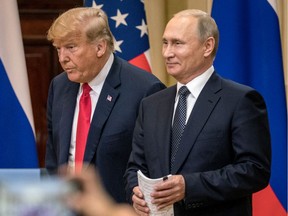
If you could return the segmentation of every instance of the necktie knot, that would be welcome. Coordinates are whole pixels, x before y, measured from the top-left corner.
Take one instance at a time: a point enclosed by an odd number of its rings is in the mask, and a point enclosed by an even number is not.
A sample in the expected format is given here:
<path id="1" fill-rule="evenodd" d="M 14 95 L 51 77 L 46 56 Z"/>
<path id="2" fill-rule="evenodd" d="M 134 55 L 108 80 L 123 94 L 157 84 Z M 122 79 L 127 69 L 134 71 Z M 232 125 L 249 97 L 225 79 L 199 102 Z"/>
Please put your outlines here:
<path id="1" fill-rule="evenodd" d="M 178 94 L 181 96 L 187 97 L 190 93 L 189 88 L 188 90 L 187 86 L 183 86 L 179 89 Z"/>
<path id="2" fill-rule="evenodd" d="M 87 83 L 84 83 L 82 87 L 83 91 L 83 95 L 86 96 L 88 96 L 90 94 L 91 88 Z"/>

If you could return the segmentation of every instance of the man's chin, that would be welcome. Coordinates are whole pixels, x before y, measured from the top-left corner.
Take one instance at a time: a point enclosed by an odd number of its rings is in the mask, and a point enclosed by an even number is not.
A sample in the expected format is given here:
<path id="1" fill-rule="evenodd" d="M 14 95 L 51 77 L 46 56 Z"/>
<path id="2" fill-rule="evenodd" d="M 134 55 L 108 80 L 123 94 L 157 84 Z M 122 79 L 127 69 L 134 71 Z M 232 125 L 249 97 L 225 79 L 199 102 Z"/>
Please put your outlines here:
<path id="1" fill-rule="evenodd" d="M 166 69 L 168 74 L 174 77 L 176 75 L 179 73 L 178 70 L 177 70 L 174 68 L 168 68 Z"/>
<path id="2" fill-rule="evenodd" d="M 81 78 L 79 76 L 72 73 L 67 73 L 68 77 L 69 80 L 73 82 L 81 83 Z"/>

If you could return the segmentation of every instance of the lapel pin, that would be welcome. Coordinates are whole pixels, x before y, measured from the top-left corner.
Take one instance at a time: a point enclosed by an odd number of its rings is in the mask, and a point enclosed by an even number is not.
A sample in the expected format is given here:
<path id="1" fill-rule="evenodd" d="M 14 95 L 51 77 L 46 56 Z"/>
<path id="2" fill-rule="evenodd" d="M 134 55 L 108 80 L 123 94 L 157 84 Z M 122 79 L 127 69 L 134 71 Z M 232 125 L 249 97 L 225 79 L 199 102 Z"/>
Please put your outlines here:
<path id="1" fill-rule="evenodd" d="M 107 99 L 110 103 L 112 100 L 112 96 L 108 95 L 107 98 Z"/>

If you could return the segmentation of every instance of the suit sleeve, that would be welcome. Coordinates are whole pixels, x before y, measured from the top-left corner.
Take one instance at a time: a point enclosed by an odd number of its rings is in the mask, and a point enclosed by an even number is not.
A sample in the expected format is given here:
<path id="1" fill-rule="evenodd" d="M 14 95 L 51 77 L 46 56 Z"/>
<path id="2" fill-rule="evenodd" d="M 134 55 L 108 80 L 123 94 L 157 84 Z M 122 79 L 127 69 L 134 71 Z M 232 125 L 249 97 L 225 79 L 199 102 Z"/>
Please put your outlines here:
<path id="1" fill-rule="evenodd" d="M 46 145 L 46 151 L 45 166 L 47 170 L 49 173 L 53 173 L 56 171 L 57 167 L 56 151 L 53 146 L 52 125 L 52 106 L 54 93 L 53 90 L 53 86 L 54 82 L 52 81 L 50 85 L 49 90 L 47 104 L 47 121 L 48 137 Z"/>
<path id="2" fill-rule="evenodd" d="M 249 91 L 238 101 L 232 116 L 231 122 L 230 131 L 227 131 L 227 136 L 232 136 L 230 137 L 233 153 L 233 162 L 219 169 L 210 171 L 190 173 L 183 175 L 186 183 L 186 192 L 185 201 L 187 207 L 193 203 L 197 203 L 201 206 L 209 205 L 216 202 L 237 199 L 248 196 L 257 191 L 264 188 L 268 184 L 270 176 L 270 168 L 271 154 L 270 137 L 266 107 L 265 103 L 261 95 L 254 91 Z"/>
<path id="3" fill-rule="evenodd" d="M 144 156 L 143 141 L 144 137 L 143 132 L 143 126 L 142 121 L 143 117 L 143 113 L 142 109 L 143 109 L 142 103 L 141 101 L 139 112 L 138 118 L 137 118 L 135 127 L 134 132 L 133 140 L 132 144 L 133 146 L 128 163 L 127 169 L 124 178 L 125 178 L 127 199 L 131 204 L 133 200 L 131 200 L 133 188 L 138 185 L 137 171 L 140 169 L 141 170 L 146 174 L 144 170 L 147 170 L 147 168 Z"/>

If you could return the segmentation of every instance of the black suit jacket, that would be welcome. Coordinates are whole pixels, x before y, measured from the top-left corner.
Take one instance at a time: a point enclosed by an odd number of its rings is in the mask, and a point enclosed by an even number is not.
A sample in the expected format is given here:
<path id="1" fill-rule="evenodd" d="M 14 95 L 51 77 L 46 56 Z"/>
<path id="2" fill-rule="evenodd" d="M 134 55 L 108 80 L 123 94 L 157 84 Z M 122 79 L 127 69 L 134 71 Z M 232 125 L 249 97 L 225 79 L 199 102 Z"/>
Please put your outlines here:
<path id="1" fill-rule="evenodd" d="M 244 216 L 252 214 L 251 199 L 251 194 L 263 188 L 269 183 L 270 171 L 270 136 L 265 102 L 259 93 L 249 87 L 245 86 L 223 79 L 214 72 L 204 87 L 197 100 L 185 128 L 174 164 L 174 168 L 170 173 L 183 175 L 185 180 L 185 199 L 174 205 L 176 215 L 199 215 Z M 150 178 L 158 178 L 169 174 L 170 148 L 170 134 L 176 91 L 176 85 L 144 99 L 140 107 L 139 116 L 137 120 L 133 140 L 132 151 L 126 173 L 127 185 L 127 190 L 130 197 L 133 189 L 137 184 L 137 170 L 139 169 Z"/>
<path id="2" fill-rule="evenodd" d="M 104 83 L 91 123 L 84 157 L 84 161 L 96 166 L 105 187 L 112 197 L 118 202 L 124 202 L 126 199 L 123 177 L 131 150 L 133 130 L 138 113 L 140 101 L 145 97 L 166 87 L 155 77 L 155 76 L 134 66 L 115 56 L 114 61 L 107 77 Z M 47 110 L 48 132 L 48 139 L 46 149 L 46 168 L 51 172 L 58 168 L 59 166 L 68 162 L 69 150 L 71 139 L 72 126 L 77 95 L 79 88 L 79 83 L 71 82 L 68 78 L 66 73 L 64 72 L 53 79 L 50 86 L 48 98 Z M 112 96 L 112 101 L 108 100 L 106 96 Z"/>

